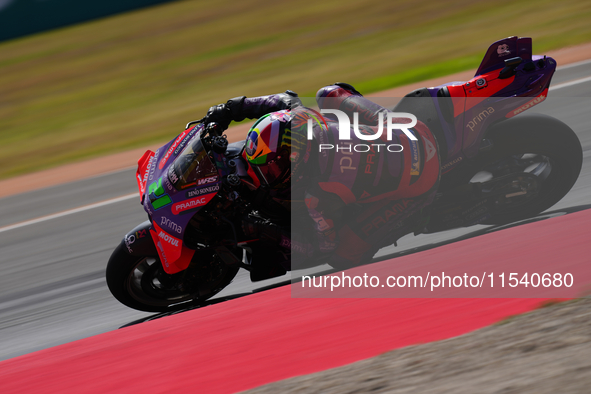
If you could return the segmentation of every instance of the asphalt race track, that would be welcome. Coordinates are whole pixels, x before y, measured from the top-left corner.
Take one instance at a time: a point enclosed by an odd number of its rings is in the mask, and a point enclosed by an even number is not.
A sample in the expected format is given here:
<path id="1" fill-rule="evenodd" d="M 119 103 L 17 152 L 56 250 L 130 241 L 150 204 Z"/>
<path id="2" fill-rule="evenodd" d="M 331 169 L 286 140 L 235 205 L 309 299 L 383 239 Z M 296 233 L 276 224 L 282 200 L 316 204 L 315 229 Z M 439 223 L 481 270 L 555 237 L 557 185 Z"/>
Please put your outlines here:
<path id="1" fill-rule="evenodd" d="M 104 270 L 111 252 L 126 232 L 147 218 L 138 199 L 134 175 L 134 168 L 94 178 L 0 199 L 0 266 L 4 271 L 0 279 L 0 361 L 34 351 L 113 330 L 133 322 L 153 315 L 132 310 L 120 304 L 110 295 L 104 280 Z M 555 216 L 564 211 L 574 211 L 591 207 L 591 121 L 587 116 L 591 103 L 591 61 L 560 68 L 554 77 L 550 97 L 564 97 L 564 99 L 544 102 L 528 112 L 544 112 L 563 121 L 576 131 L 583 146 L 584 154 L 583 168 L 579 179 L 569 194 L 550 210 Z M 380 256 L 389 256 L 394 253 L 457 239 L 470 234 L 479 234 L 486 229 L 483 225 L 434 235 L 402 238 L 397 247 L 386 248 L 380 252 Z M 289 276 L 255 284 L 251 283 L 245 271 L 241 271 L 235 280 L 219 297 L 244 293 L 276 283 L 289 280 Z M 30 224 L 26 222 L 49 215 L 53 216 Z M 67 211 L 87 206 L 74 214 Z M 65 215 L 53 215 L 62 211 Z"/>

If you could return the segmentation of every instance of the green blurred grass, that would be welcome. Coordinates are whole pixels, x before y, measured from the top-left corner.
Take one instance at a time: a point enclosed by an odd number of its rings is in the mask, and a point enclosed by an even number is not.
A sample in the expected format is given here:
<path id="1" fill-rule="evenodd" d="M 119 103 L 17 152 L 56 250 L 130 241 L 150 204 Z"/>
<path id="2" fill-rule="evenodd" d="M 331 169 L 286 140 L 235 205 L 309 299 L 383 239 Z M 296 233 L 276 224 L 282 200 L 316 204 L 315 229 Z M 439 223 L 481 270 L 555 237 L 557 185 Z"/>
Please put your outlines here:
<path id="1" fill-rule="evenodd" d="M 0 178 L 170 139 L 180 131 L 186 122 L 202 116 L 209 106 L 239 95 L 255 96 L 292 89 L 303 95 L 313 95 L 320 86 L 345 80 L 367 93 L 477 67 L 487 47 L 495 40 L 512 35 L 534 37 L 534 53 L 542 54 L 553 48 L 591 41 L 591 3 L 587 1 L 481 1 L 453 0 L 422 2 L 403 0 L 387 1 L 367 0 L 281 1 L 271 4 L 261 0 L 239 1 L 180 1 L 0 44 Z"/>

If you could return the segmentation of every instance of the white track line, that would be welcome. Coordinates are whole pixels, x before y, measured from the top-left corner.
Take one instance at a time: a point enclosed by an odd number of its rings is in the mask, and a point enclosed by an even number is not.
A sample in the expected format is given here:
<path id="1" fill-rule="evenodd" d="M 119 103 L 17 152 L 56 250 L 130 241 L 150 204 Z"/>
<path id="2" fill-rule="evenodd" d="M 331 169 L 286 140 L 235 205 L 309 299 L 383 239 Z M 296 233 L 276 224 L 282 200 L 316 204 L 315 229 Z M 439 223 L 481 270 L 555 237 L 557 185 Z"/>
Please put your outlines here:
<path id="1" fill-rule="evenodd" d="M 591 76 L 567 82 L 553 86 L 551 86 L 549 90 L 551 91 L 553 90 L 557 90 L 562 88 L 571 86 L 591 81 Z"/>
<path id="2" fill-rule="evenodd" d="M 562 70 L 570 68 L 588 64 L 591 63 L 591 59 L 587 59 L 589 60 L 585 60 L 561 66 L 559 65 L 557 68 L 557 70 Z"/>
<path id="3" fill-rule="evenodd" d="M 139 198 L 138 192 L 126 195 L 111 199 L 96 203 L 49 215 L 26 221 L 3 227 L 0 227 L 0 233 L 23 227 L 34 224 L 58 218 L 80 212 L 108 205 L 127 200 L 133 198 Z"/>

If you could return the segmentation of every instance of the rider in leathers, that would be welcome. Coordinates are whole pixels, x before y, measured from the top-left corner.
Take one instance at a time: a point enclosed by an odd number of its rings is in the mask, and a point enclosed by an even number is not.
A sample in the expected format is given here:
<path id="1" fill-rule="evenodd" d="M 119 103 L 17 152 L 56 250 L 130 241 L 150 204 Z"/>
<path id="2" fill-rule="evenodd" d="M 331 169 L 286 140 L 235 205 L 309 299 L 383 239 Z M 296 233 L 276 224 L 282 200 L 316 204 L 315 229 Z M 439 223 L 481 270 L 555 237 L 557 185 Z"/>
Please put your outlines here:
<path id="1" fill-rule="evenodd" d="M 424 210 L 433 200 L 439 182 L 440 164 L 436 140 L 427 127 L 419 121 L 411 131 L 418 140 L 412 141 L 400 130 L 394 130 L 391 141 L 387 141 L 385 132 L 380 139 L 373 141 L 360 140 L 351 132 L 352 140 L 340 141 L 336 116 L 320 113 L 302 106 L 296 94 L 288 90 L 284 93 L 252 98 L 240 97 L 210 108 L 204 122 L 216 122 L 225 128 L 233 121 L 241 121 L 247 118 L 255 119 L 282 110 L 269 125 L 268 130 L 278 130 L 272 122 L 281 122 L 282 142 L 269 143 L 269 137 L 263 137 L 264 131 L 252 135 L 254 126 L 247 138 L 247 147 L 265 139 L 271 151 L 276 150 L 279 155 L 269 162 L 263 162 L 247 157 L 261 186 L 276 191 L 278 197 L 293 201 L 304 200 L 309 219 L 307 225 L 314 227 L 314 231 L 293 223 L 290 229 L 280 231 L 271 224 L 247 219 L 243 226 L 246 232 L 264 234 L 284 246 L 291 247 L 291 268 L 298 268 L 297 261 L 305 265 L 307 260 L 328 263 L 335 267 L 342 268 L 357 265 L 371 258 L 379 248 L 393 243 L 402 236 L 416 229 L 425 214 Z M 362 134 L 371 135 L 376 133 L 380 112 L 385 120 L 387 109 L 365 98 L 350 85 L 338 83 L 319 89 L 316 98 L 320 109 L 336 109 L 347 113 L 352 120 L 355 112 L 359 114 L 359 129 Z M 313 119 L 313 140 L 307 138 L 308 119 Z M 270 184 L 267 179 L 269 173 L 278 174 Z M 393 151 L 386 148 L 390 145 L 399 147 Z M 289 162 L 284 156 L 287 148 Z M 272 165 L 272 171 L 266 167 Z"/>

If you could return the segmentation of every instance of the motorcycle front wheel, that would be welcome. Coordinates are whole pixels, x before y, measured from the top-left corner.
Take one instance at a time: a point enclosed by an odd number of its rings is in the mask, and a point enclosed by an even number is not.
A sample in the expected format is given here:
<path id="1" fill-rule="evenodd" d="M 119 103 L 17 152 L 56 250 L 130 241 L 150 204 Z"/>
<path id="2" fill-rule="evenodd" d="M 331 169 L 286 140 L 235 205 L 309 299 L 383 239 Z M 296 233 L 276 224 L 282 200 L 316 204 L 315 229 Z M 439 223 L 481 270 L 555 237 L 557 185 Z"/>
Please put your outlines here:
<path id="1" fill-rule="evenodd" d="M 186 270 L 172 275 L 166 273 L 163 268 L 158 256 L 134 256 L 129 253 L 122 242 L 112 254 L 107 266 L 106 277 L 108 287 L 113 296 L 121 303 L 131 308 L 148 312 L 164 312 L 182 309 L 212 297 L 228 285 L 233 279 L 239 270 L 239 266 L 229 266 L 222 261 L 213 252 L 197 251 L 190 265 Z"/>

